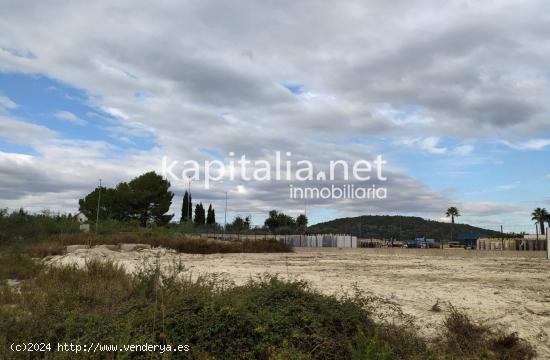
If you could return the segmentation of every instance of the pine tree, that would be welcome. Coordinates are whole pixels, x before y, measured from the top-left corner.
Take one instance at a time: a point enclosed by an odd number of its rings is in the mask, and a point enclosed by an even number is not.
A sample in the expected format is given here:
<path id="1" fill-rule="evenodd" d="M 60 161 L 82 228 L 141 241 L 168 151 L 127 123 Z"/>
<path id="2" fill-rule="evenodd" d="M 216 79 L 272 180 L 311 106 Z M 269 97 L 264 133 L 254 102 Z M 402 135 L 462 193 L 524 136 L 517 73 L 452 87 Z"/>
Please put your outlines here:
<path id="1" fill-rule="evenodd" d="M 207 225 L 213 225 L 216 223 L 215 216 L 215 210 L 213 209 L 211 203 L 207 211 L 207 216 L 206 221 Z"/>

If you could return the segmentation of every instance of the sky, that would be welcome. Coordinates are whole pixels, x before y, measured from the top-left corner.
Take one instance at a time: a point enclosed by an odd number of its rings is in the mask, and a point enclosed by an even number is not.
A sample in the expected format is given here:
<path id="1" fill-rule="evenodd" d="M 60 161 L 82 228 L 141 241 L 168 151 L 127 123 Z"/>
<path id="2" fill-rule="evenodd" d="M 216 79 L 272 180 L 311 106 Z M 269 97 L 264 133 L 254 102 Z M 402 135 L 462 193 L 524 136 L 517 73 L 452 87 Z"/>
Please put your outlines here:
<path id="1" fill-rule="evenodd" d="M 322 169 L 330 160 L 358 161 L 382 155 L 387 162 L 387 199 L 302 200 L 289 198 L 289 181 L 222 181 L 206 189 L 199 180 L 191 184 L 194 200 L 213 204 L 220 219 L 228 192 L 228 217 L 252 215 L 254 223 L 261 224 L 270 208 L 296 215 L 305 211 L 313 223 L 338 217 L 371 214 L 403 214 L 441 220 L 446 208 L 456 205 L 463 215 L 457 221 L 507 231 L 535 231 L 530 214 L 535 207 L 550 207 L 550 15 L 550 4 L 545 1 L 427 1 L 284 1 L 270 2 L 216 1 L 180 2 L 119 1 L 115 2 L 0 1 L 0 208 L 77 212 L 79 199 L 95 188 L 100 178 L 109 187 L 148 171 L 161 171 L 162 158 L 202 161 L 215 159 L 226 161 L 232 153 L 252 159 L 272 159 L 275 151 L 292 152 L 292 159 L 307 159 Z M 171 211 L 179 218 L 182 196 L 189 182 L 170 179 L 175 196 Z"/>

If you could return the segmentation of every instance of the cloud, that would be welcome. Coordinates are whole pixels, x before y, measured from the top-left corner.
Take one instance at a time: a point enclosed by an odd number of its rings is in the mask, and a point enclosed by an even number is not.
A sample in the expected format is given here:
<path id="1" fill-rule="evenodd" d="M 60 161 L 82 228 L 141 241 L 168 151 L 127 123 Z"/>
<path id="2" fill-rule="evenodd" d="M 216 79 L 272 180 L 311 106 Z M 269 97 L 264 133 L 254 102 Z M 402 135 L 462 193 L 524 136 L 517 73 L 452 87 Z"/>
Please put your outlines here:
<path id="1" fill-rule="evenodd" d="M 83 126 L 87 124 L 87 122 L 74 114 L 68 111 L 56 111 L 55 116 L 59 119 L 78 125 Z"/>
<path id="2" fill-rule="evenodd" d="M 531 139 L 524 142 L 517 142 L 503 141 L 503 144 L 513 149 L 525 151 L 528 150 L 542 150 L 548 146 L 550 146 L 550 139 Z"/>
<path id="3" fill-rule="evenodd" d="M 518 214 L 523 214 L 527 212 L 527 211 L 524 207 L 516 205 L 493 203 L 495 202 L 472 202 L 470 203 L 464 204 L 461 212 L 463 216 L 478 217 L 483 217 L 515 213 Z"/>
<path id="4" fill-rule="evenodd" d="M 15 109 L 17 106 L 17 104 L 7 97 L 3 96 L 0 95 L 0 111 L 5 110 Z"/>
<path id="5" fill-rule="evenodd" d="M 514 183 L 516 184 L 508 184 L 497 186 L 497 191 L 508 191 L 516 189 L 518 187 L 519 183 Z"/>
<path id="6" fill-rule="evenodd" d="M 431 154 L 442 154 L 446 153 L 448 149 L 445 147 L 438 146 L 441 140 L 437 137 L 428 137 L 426 138 L 422 138 L 402 139 L 399 143 L 408 147 L 418 149 L 427 152 Z"/>
<path id="7" fill-rule="evenodd" d="M 223 3 L 208 0 L 194 3 L 170 2 L 161 6 L 127 1 L 108 8 L 96 2 L 13 2 L 3 7 L 0 17 L 0 73 L 40 74 L 81 89 L 88 97 L 84 101 L 98 113 L 114 117 L 100 125 L 102 130 L 123 141 L 143 137 L 154 143 L 150 152 L 128 151 L 108 142 L 71 139 L 38 124 L 40 119 L 19 120 L 0 116 L 0 136 L 12 142 L 33 147 L 39 154 L 32 162 L 16 166 L 18 170 L 41 179 L 43 187 L 26 181 L 16 193 L 21 205 L 54 203 L 59 196 L 76 207 L 76 198 L 93 188 L 99 176 L 117 182 L 159 166 L 163 154 L 180 159 L 205 159 L 200 149 L 208 148 L 225 155 L 231 151 L 259 159 L 268 157 L 276 150 L 287 151 L 320 164 L 329 158 L 362 159 L 382 151 L 405 154 L 414 149 L 436 155 L 470 155 L 475 149 L 469 142 L 504 140 L 515 150 L 546 149 L 547 139 L 530 140 L 549 131 L 550 89 L 547 72 L 550 30 L 547 25 L 548 3 L 539 0 L 520 4 L 514 1 L 467 3 L 451 0 L 441 7 L 437 1 L 420 0 L 416 1 L 328 2 L 320 6 L 314 1 Z M 437 191 L 399 169 L 393 169 L 391 184 L 394 190 L 389 201 L 379 203 L 339 202 L 338 213 L 385 212 L 440 213 L 450 197 L 442 191 Z M 294 208 L 303 206 L 289 200 L 287 184 L 248 184 L 232 207 L 245 211 L 263 211 L 271 207 Z M 197 196 L 222 201 L 224 191 L 239 184 L 222 184 L 210 193 L 197 188 Z M 72 168 L 66 194 L 50 183 L 59 178 L 46 170 L 61 173 Z M 55 114 L 62 120 L 83 126 L 87 121 L 62 109 Z M 177 192 L 183 191 L 183 184 L 173 184 Z M 300 85 L 291 91 L 282 84 Z M 4 180 L 6 190 L 14 181 Z M 32 172 L 39 166 L 41 175 Z M 331 206 L 318 202 L 320 208 Z"/>
<path id="8" fill-rule="evenodd" d="M 462 144 L 464 145 L 460 145 L 454 148 L 454 154 L 461 156 L 463 156 L 470 155 L 474 150 L 475 149 L 473 145 L 467 144 Z"/>
<path id="9" fill-rule="evenodd" d="M 0 115 L 0 137 L 10 142 L 23 145 L 38 144 L 46 139 L 50 139 L 56 136 L 55 132 L 44 126 L 34 124 Z"/>

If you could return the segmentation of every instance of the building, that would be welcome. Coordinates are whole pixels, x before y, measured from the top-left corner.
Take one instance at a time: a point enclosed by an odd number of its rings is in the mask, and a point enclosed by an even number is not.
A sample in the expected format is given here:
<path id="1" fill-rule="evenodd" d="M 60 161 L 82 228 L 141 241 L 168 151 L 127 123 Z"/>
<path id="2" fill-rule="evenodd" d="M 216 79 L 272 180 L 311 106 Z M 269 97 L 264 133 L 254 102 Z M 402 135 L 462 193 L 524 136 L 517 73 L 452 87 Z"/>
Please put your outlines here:
<path id="1" fill-rule="evenodd" d="M 80 231 L 85 232 L 89 232 L 90 228 L 90 227 L 88 223 L 88 219 L 85 214 L 81 213 L 83 212 L 78 212 L 75 216 L 75 217 L 78 221 L 80 225 Z"/>
<path id="2" fill-rule="evenodd" d="M 427 237 L 422 237 L 420 238 L 416 238 L 415 241 L 417 247 L 424 248 L 434 248 L 439 247 L 440 244 L 434 239 L 426 238 Z"/>
<path id="3" fill-rule="evenodd" d="M 477 246 L 477 242 L 480 237 L 480 235 L 476 233 L 460 233 L 457 238 L 456 240 L 458 243 L 466 248 L 475 249 Z"/>

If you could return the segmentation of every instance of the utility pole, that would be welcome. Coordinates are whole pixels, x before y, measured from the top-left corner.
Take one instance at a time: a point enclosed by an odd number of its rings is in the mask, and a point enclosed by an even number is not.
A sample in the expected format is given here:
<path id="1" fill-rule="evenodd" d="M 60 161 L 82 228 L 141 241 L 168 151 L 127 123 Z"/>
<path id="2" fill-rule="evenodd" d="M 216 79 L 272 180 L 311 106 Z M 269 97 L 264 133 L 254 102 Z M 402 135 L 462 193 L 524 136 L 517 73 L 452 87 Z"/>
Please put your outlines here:
<path id="1" fill-rule="evenodd" d="M 307 220 L 307 198 L 304 198 L 304 215 L 306 218 Z M 304 231 L 304 235 L 308 234 L 307 233 L 307 223 L 306 225 L 303 231 Z"/>
<path id="2" fill-rule="evenodd" d="M 188 202 L 188 208 L 187 221 L 192 220 L 192 206 L 191 187 L 191 177 L 188 177 L 188 191 L 189 195 Z"/>
<path id="3" fill-rule="evenodd" d="M 227 220 L 227 191 L 225 191 L 225 205 L 224 220 L 223 237 L 225 241 L 225 236 Z"/>
<path id="4" fill-rule="evenodd" d="M 101 193 L 102 179 L 99 179 L 99 191 L 97 208 L 96 217 L 96 235 L 98 231 L 99 217 L 100 207 Z"/>
<path id="5" fill-rule="evenodd" d="M 503 252 L 504 248 L 504 237 L 503 230 L 503 226 L 501 223 L 500 227 L 501 237 L 501 249 Z"/>
<path id="6" fill-rule="evenodd" d="M 550 260 L 550 234 L 548 234 L 549 229 L 550 231 L 550 226 L 549 228 L 548 226 L 546 234 L 547 252 L 547 260 Z"/>

